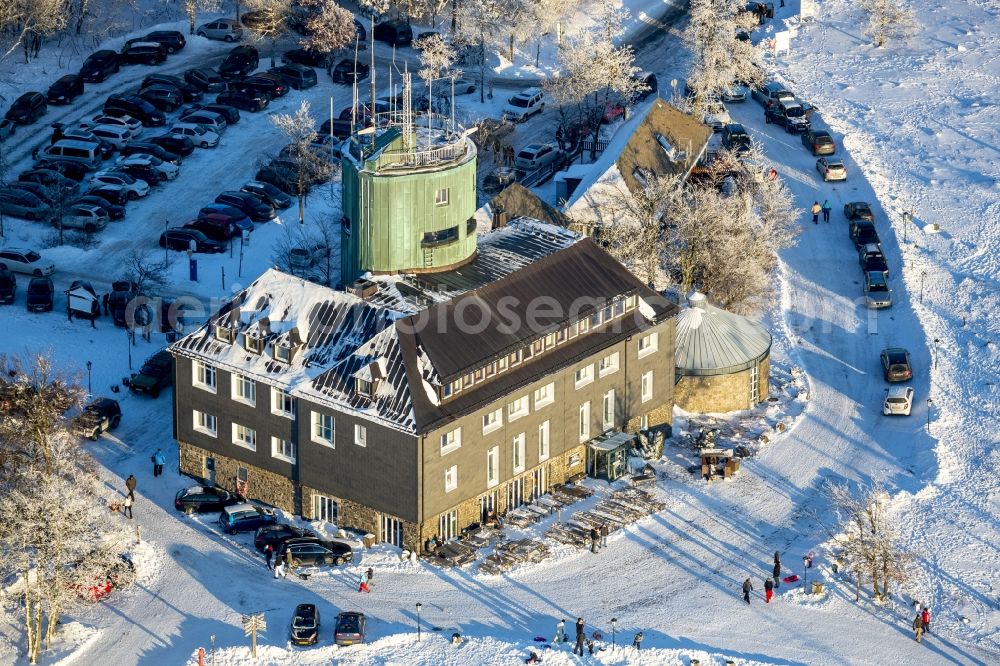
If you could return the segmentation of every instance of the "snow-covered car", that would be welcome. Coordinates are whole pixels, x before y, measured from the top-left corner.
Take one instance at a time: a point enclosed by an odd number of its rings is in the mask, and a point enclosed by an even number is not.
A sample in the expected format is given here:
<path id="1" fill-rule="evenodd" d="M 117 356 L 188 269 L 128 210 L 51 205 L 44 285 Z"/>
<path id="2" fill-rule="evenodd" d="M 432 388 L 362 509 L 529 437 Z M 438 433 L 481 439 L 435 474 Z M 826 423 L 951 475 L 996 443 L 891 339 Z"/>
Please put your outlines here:
<path id="1" fill-rule="evenodd" d="M 100 206 L 78 203 L 69 207 L 66 214 L 52 218 L 51 222 L 52 226 L 70 229 L 79 229 L 91 234 L 105 228 L 109 220 L 107 212 Z"/>
<path id="2" fill-rule="evenodd" d="M 847 170 L 842 160 L 823 157 L 817 160 L 815 167 L 825 182 L 834 181 L 847 181 Z"/>
<path id="3" fill-rule="evenodd" d="M 142 180 L 137 179 L 125 173 L 116 171 L 105 170 L 97 173 L 92 177 L 90 182 L 92 186 L 97 187 L 101 185 L 109 185 L 123 188 L 128 194 L 129 200 L 134 200 L 140 197 L 144 197 L 149 193 L 150 187 L 148 183 Z"/>
<path id="4" fill-rule="evenodd" d="M 722 102 L 710 102 L 705 105 L 705 109 L 702 118 L 702 122 L 712 128 L 713 132 L 721 132 L 726 125 L 732 122 L 728 111 Z"/>
<path id="5" fill-rule="evenodd" d="M 112 125 L 97 125 L 90 128 L 90 132 L 96 137 L 113 145 L 115 149 L 119 150 L 126 146 L 133 138 L 131 131 L 124 127 Z"/>
<path id="6" fill-rule="evenodd" d="M 116 429 L 121 421 L 121 411 L 119 403 L 115 400 L 108 398 L 98 397 L 85 407 L 80 416 L 76 421 L 76 427 L 78 432 L 90 439 L 97 440 L 101 433 Z"/>
<path id="7" fill-rule="evenodd" d="M 515 167 L 526 171 L 532 171 L 549 165 L 559 157 L 560 153 L 558 145 L 551 143 L 534 143 L 527 146 L 518 152 L 515 158 Z"/>
<path id="8" fill-rule="evenodd" d="M 299 604 L 296 608 L 291 622 L 290 633 L 290 642 L 296 645 L 314 645 L 318 640 L 321 625 L 319 609 L 313 604 Z"/>
<path id="9" fill-rule="evenodd" d="M 894 386 L 885 390 L 883 405 L 883 415 L 902 415 L 909 416 L 911 413 L 914 390 L 909 386 Z"/>
<path id="10" fill-rule="evenodd" d="M 782 84 L 774 82 L 769 82 L 760 87 L 753 88 L 751 92 L 752 97 L 762 105 L 766 106 L 769 102 L 783 99 L 790 100 L 794 100 L 794 94 L 784 88 Z"/>
<path id="11" fill-rule="evenodd" d="M 200 125 L 192 123 L 178 123 L 168 130 L 170 134 L 187 137 L 196 145 L 203 148 L 214 147 L 218 144 L 220 138 L 218 134 Z"/>
<path id="12" fill-rule="evenodd" d="M 138 165 L 147 167 L 158 173 L 162 179 L 169 180 L 175 179 L 179 172 L 179 166 L 162 160 L 152 155 L 144 154 L 133 154 L 119 158 L 117 164 L 121 166 Z"/>
<path id="13" fill-rule="evenodd" d="M 262 201 L 270 205 L 276 209 L 285 209 L 291 206 L 292 201 L 289 196 L 273 185 L 266 183 L 255 181 L 249 181 L 240 189 L 257 197 Z"/>
<path id="14" fill-rule="evenodd" d="M 531 87 L 509 98 L 503 109 L 501 116 L 502 120 L 511 120 L 516 122 L 520 122 L 537 113 L 541 113 L 544 109 L 545 103 L 545 93 L 541 88 L 535 87 Z"/>
<path id="15" fill-rule="evenodd" d="M 866 306 L 871 309 L 878 309 L 891 307 L 892 303 L 891 296 L 891 291 L 884 275 L 879 271 L 868 271 L 865 273 L 864 288 Z"/>
<path id="16" fill-rule="evenodd" d="M 124 127 L 129 130 L 133 137 L 138 136 L 141 132 L 143 127 L 140 121 L 126 114 L 121 116 L 114 116 L 98 114 L 91 120 L 85 120 L 78 123 L 78 126 L 82 128 L 89 128 L 101 125 L 107 125 Z"/>
<path id="17" fill-rule="evenodd" d="M 51 275 L 55 269 L 54 263 L 44 258 L 37 251 L 21 248 L 9 247 L 0 249 L 0 270 L 6 269 L 11 271 L 38 276 L 44 276 Z"/>
<path id="18" fill-rule="evenodd" d="M 726 89 L 721 93 L 720 98 L 724 103 L 743 103 L 749 98 L 749 91 L 747 87 L 743 85 L 737 84 Z"/>
<path id="19" fill-rule="evenodd" d="M 242 503 L 223 508 L 219 518 L 219 523 L 222 530 L 230 534 L 235 534 L 241 531 L 254 531 L 260 526 L 277 523 L 277 517 L 273 510 L 267 507 L 251 503 Z"/>

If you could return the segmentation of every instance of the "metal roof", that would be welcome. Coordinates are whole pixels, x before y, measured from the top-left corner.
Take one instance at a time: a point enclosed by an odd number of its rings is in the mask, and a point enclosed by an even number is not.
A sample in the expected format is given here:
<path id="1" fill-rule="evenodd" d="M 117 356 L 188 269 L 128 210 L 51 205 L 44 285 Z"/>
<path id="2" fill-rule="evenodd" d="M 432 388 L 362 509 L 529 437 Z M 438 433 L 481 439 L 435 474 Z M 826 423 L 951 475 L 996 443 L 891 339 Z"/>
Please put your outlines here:
<path id="1" fill-rule="evenodd" d="M 676 373 L 682 376 L 709 376 L 735 373 L 751 367 L 763 360 L 769 353 L 772 339 L 770 333 L 758 323 L 708 304 L 703 294 L 695 292 L 688 299 L 689 305 L 676 316 Z"/>

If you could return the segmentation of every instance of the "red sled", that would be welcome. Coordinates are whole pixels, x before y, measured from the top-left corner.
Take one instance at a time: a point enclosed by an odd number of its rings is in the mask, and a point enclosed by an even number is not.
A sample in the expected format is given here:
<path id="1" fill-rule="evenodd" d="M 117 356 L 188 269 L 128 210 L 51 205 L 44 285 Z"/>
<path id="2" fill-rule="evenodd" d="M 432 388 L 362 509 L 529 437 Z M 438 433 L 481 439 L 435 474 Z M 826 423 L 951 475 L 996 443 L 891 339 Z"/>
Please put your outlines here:
<path id="1" fill-rule="evenodd" d="M 796 582 L 801 578 L 795 574 L 793 574 L 783 578 L 782 581 L 786 583 L 792 583 Z"/>

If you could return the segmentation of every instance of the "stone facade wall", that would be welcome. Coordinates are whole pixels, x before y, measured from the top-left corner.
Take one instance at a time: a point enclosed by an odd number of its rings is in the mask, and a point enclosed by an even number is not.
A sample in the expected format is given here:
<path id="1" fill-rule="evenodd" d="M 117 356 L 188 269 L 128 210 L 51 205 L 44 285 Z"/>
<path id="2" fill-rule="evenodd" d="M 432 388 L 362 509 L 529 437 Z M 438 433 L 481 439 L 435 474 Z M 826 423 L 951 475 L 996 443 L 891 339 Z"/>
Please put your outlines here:
<path id="1" fill-rule="evenodd" d="M 680 381 L 676 384 L 674 394 L 676 405 L 687 411 L 699 413 L 729 412 L 749 409 L 754 406 L 749 404 L 750 393 L 751 369 L 736 373 L 706 377 L 682 376 Z M 761 402 L 768 397 L 769 387 L 769 359 L 765 358 L 758 364 L 759 376 L 758 398 Z"/>
<path id="2" fill-rule="evenodd" d="M 247 496 L 257 499 L 277 507 L 286 512 L 293 514 L 297 513 L 295 486 L 288 478 L 235 459 L 224 456 L 180 441 L 179 448 L 180 472 L 203 479 L 206 473 L 205 458 L 213 458 L 215 462 L 215 484 L 221 487 L 234 492 L 238 468 L 242 467 L 248 470 Z"/>

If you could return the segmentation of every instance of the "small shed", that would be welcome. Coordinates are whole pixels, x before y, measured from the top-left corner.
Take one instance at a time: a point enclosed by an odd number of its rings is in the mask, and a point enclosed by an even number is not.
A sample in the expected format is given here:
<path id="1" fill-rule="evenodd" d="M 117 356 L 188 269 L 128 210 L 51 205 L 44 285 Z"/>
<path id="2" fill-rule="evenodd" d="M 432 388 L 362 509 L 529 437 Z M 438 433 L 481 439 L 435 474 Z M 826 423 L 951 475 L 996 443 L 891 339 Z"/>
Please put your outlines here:
<path id="1" fill-rule="evenodd" d="M 627 459 L 628 451 L 635 437 L 634 433 L 622 432 L 610 432 L 602 435 L 588 442 L 586 448 L 586 467 L 588 476 L 614 482 L 628 473 Z"/>
<path id="2" fill-rule="evenodd" d="M 686 411 L 701 413 L 716 413 L 750 409 L 768 397 L 769 356 L 772 338 L 769 332 L 758 323 L 709 304 L 704 294 L 693 292 L 688 299 L 688 306 L 676 316 L 675 380 L 675 404 Z"/>
<path id="3" fill-rule="evenodd" d="M 94 319 L 99 317 L 101 313 L 101 307 L 99 298 L 90 283 L 78 280 L 73 282 L 68 290 L 66 290 L 67 300 L 67 308 L 71 318 L 72 316 L 88 319 Z"/>

